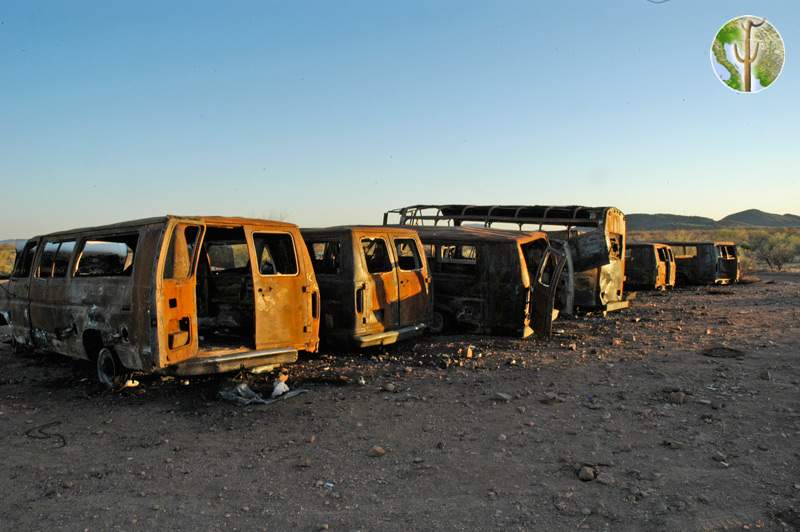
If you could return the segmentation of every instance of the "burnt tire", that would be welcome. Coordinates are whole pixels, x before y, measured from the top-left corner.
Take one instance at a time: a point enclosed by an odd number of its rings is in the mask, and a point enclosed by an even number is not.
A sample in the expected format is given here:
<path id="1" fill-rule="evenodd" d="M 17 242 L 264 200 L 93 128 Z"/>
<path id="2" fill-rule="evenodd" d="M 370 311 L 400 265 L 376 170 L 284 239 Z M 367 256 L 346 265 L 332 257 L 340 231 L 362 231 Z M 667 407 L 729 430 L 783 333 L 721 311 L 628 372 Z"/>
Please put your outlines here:
<path id="1" fill-rule="evenodd" d="M 444 331 L 446 321 L 444 315 L 440 312 L 434 311 L 432 315 L 431 322 L 429 329 L 432 334 L 440 334 Z"/>
<path id="2" fill-rule="evenodd" d="M 128 377 L 128 373 L 114 352 L 107 347 L 103 347 L 97 354 L 95 359 L 96 365 L 96 376 L 100 384 L 109 389 L 117 389 L 124 385 Z"/>

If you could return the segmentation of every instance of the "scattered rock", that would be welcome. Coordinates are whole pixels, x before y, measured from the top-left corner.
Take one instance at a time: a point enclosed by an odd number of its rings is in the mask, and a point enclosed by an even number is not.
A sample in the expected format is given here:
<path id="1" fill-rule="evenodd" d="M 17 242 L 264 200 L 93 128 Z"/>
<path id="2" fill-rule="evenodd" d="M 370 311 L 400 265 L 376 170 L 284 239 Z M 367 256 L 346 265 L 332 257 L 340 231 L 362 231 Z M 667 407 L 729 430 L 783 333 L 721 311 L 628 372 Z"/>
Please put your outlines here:
<path id="1" fill-rule="evenodd" d="M 759 373 L 759 378 L 766 381 L 772 381 L 772 376 L 769 370 L 763 370 L 763 371 Z"/>
<path id="2" fill-rule="evenodd" d="M 381 457 L 385 455 L 386 454 L 386 450 L 381 446 L 376 445 L 371 448 L 367 454 L 371 457 Z"/>
<path id="3" fill-rule="evenodd" d="M 393 393 L 397 391 L 397 388 L 395 384 L 391 383 L 385 383 L 381 388 L 382 390 L 386 392 Z"/>
<path id="4" fill-rule="evenodd" d="M 512 400 L 512 396 L 509 394 L 502 392 L 497 392 L 495 395 L 495 399 L 505 402 L 509 402 Z"/>
<path id="5" fill-rule="evenodd" d="M 586 482 L 594 480 L 597 478 L 597 470 L 589 465 L 584 465 L 577 471 L 577 475 L 580 480 Z"/>
<path id="6" fill-rule="evenodd" d="M 544 398 L 540 399 L 540 402 L 544 404 L 551 404 L 560 403 L 564 400 L 554 392 L 546 392 Z"/>
<path id="7" fill-rule="evenodd" d="M 669 394 L 669 402 L 673 404 L 686 404 L 686 394 L 682 391 L 674 391 Z"/>
<path id="8" fill-rule="evenodd" d="M 675 440 L 664 440 L 663 442 L 662 440 L 662 445 L 671 449 L 682 449 L 686 447 L 686 444 L 682 442 Z"/>

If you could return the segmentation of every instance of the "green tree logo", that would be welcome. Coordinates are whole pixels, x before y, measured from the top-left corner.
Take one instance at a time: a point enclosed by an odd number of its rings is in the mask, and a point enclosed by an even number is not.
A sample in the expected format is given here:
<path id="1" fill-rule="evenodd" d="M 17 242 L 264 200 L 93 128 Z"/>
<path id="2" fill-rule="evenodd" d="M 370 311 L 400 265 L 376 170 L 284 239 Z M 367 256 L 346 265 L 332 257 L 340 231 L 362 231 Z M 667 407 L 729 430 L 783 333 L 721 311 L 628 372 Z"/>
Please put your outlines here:
<path id="1" fill-rule="evenodd" d="M 784 43 L 776 28 L 765 19 L 747 15 L 732 19 L 722 26 L 714 38 L 711 48 L 711 62 L 715 73 L 722 82 L 734 90 L 747 93 L 760 91 L 768 87 L 780 76 L 784 63 Z"/>

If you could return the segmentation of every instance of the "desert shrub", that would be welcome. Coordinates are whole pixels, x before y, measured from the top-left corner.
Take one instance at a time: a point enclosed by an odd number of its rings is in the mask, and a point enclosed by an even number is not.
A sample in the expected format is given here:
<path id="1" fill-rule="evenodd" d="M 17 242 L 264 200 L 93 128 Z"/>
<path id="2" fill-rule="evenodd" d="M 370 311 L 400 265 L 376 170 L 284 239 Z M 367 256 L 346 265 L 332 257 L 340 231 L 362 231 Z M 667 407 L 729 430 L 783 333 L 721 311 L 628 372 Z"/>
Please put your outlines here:
<path id="1" fill-rule="evenodd" d="M 746 249 L 758 260 L 766 264 L 770 269 L 780 271 L 788 264 L 792 262 L 797 255 L 800 254 L 800 234 L 789 231 L 770 232 L 766 231 L 760 231 L 752 233 L 742 247 Z"/>
<path id="2" fill-rule="evenodd" d="M 13 269 L 14 262 L 16 254 L 14 246 L 0 246 L 0 277 L 8 277 Z"/>

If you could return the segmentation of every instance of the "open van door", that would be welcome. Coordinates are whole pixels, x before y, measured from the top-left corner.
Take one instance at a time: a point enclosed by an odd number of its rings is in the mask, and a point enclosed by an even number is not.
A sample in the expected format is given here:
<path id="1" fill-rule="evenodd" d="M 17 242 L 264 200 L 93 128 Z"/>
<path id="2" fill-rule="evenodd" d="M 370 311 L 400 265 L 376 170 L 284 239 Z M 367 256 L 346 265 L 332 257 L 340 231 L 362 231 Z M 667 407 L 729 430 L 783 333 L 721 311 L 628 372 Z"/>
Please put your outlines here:
<path id="1" fill-rule="evenodd" d="M 306 334 L 311 330 L 315 287 L 307 283 L 307 278 L 300 273 L 298 246 L 304 246 L 303 242 L 297 242 L 291 233 L 283 231 L 271 231 L 246 227 L 251 256 L 255 318 L 255 349 L 274 349 L 305 343 Z"/>
<path id="2" fill-rule="evenodd" d="M 167 229 L 170 233 L 164 237 L 168 244 L 160 270 L 159 288 L 156 295 L 158 312 L 158 328 L 161 366 L 171 365 L 193 357 L 198 352 L 198 329 L 196 295 L 196 259 L 205 227 L 197 222 L 185 223 L 180 222 Z"/>
<path id="3" fill-rule="evenodd" d="M 556 293 L 567 259 L 564 252 L 549 245 L 539 265 L 536 277 L 532 285 L 532 299 L 531 304 L 533 308 L 532 316 L 534 320 L 533 327 L 536 334 L 541 337 L 549 338 L 552 333 L 552 322 L 558 311 L 554 309 Z"/>

